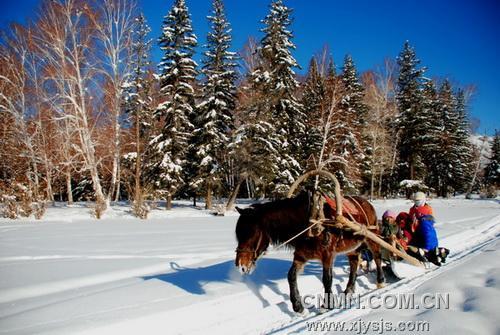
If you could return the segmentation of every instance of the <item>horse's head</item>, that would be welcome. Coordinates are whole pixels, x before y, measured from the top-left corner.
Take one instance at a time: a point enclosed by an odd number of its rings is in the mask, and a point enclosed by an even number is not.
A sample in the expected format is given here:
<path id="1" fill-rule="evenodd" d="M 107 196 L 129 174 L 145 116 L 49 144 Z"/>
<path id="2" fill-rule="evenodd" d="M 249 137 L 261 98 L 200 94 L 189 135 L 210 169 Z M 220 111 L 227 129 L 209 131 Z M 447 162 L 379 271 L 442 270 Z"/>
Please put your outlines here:
<path id="1" fill-rule="evenodd" d="M 240 214 L 236 227 L 236 237 L 238 242 L 238 246 L 236 250 L 236 255 L 235 264 L 236 266 L 242 274 L 250 274 L 255 267 L 257 259 L 265 252 L 269 244 L 269 238 L 262 228 L 260 224 L 262 221 L 262 217 L 255 208 L 249 208 L 243 209 L 236 207 L 237 210 Z"/>

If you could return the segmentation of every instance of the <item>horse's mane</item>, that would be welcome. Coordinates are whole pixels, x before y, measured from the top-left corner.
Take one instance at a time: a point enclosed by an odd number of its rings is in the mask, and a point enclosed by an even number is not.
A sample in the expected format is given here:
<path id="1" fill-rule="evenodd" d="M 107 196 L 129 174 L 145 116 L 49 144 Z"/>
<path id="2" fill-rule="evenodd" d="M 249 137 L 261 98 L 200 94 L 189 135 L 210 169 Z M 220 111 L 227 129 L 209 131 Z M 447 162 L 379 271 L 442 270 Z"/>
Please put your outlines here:
<path id="1" fill-rule="evenodd" d="M 300 192 L 296 197 L 280 199 L 269 202 L 252 204 L 250 208 L 255 210 L 257 214 L 260 213 L 278 210 L 288 209 L 294 206 L 303 204 L 303 201 L 307 201 L 309 196 L 307 192 Z"/>

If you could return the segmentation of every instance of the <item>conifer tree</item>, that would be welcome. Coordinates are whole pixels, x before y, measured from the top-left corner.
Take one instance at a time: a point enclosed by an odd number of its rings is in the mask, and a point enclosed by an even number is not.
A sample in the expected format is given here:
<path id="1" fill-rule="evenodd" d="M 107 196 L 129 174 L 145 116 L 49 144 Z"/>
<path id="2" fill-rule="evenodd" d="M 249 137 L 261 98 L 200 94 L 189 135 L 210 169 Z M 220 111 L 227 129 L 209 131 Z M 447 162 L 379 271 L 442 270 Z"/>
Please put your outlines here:
<path id="1" fill-rule="evenodd" d="M 281 195 L 285 193 L 288 187 L 303 170 L 299 163 L 302 152 L 302 139 L 305 129 L 302 107 L 295 96 L 298 85 L 293 68 L 299 67 L 291 52 L 296 47 L 291 40 L 293 36 L 292 32 L 288 29 L 292 22 L 291 15 L 292 10 L 285 6 L 282 0 L 274 0 L 271 4 L 269 13 L 262 22 L 266 25 L 262 30 L 264 34 L 259 51 L 265 67 L 255 74 L 254 80 L 267 81 L 268 108 L 275 131 L 274 136 L 277 142 L 275 149 L 278 153 L 278 173 L 274 181 L 275 193 Z"/>
<path id="2" fill-rule="evenodd" d="M 277 149 L 282 143 L 276 136 L 276 129 L 273 123 L 270 108 L 270 98 L 268 94 L 269 76 L 261 76 L 263 67 L 262 60 L 258 54 L 255 61 L 259 63 L 256 70 L 248 74 L 245 85 L 241 89 L 241 95 L 245 97 L 241 102 L 239 116 L 239 125 L 235 132 L 230 145 L 230 154 L 234 161 L 236 169 L 239 171 L 240 179 L 237 183 L 241 183 L 243 179 L 251 180 L 255 186 L 256 194 L 264 196 L 274 190 L 274 180 L 280 169 L 278 163 L 280 159 L 280 154 Z"/>
<path id="3" fill-rule="evenodd" d="M 439 173 L 440 166 L 438 166 L 441 153 L 441 138 L 444 126 L 440 110 L 439 99 L 434 80 L 429 80 L 424 84 L 423 93 L 423 106 L 422 113 L 426 116 L 424 117 L 426 130 L 420 145 L 421 156 L 426 168 L 425 181 L 426 185 L 430 186 L 436 189 L 438 188 L 440 178 Z"/>
<path id="4" fill-rule="evenodd" d="M 325 103 L 325 95 L 326 93 L 325 80 L 319 72 L 316 59 L 313 57 L 310 62 L 307 78 L 304 84 L 304 90 L 301 103 L 302 103 L 307 130 L 304 135 L 302 149 L 303 153 L 301 163 L 304 168 L 311 163 L 307 161 L 313 159 L 317 162 L 323 140 L 320 132 L 318 123 L 321 117 L 321 112 L 322 108 Z"/>
<path id="5" fill-rule="evenodd" d="M 455 191 L 465 191 L 466 189 L 467 183 L 470 183 L 470 177 L 473 172 L 473 150 L 470 141 L 470 130 L 467 114 L 467 109 L 464 91 L 460 88 L 455 95 L 455 107 L 454 116 L 456 119 L 456 129 L 453 137 L 455 142 L 453 149 L 455 152 L 455 160 L 452 165 L 453 169 L 453 181 L 452 186 Z"/>
<path id="6" fill-rule="evenodd" d="M 344 187 L 352 191 L 357 190 L 360 185 L 361 171 L 361 166 L 364 156 L 361 135 L 367 109 L 363 101 L 364 91 L 363 87 L 359 81 L 354 63 L 351 56 L 346 55 L 342 72 L 340 78 L 342 85 L 342 95 L 334 127 L 335 141 L 335 153 L 343 160 L 343 164 L 339 164 L 336 169 L 336 173 L 339 180 Z"/>
<path id="7" fill-rule="evenodd" d="M 417 59 L 415 51 L 406 40 L 402 51 L 397 59 L 399 67 L 399 75 L 397 83 L 397 93 L 396 95 L 399 114 L 396 127 L 401 130 L 399 149 L 400 171 L 400 179 L 416 179 L 422 177 L 422 170 L 423 170 L 421 153 L 422 137 L 426 131 L 421 122 L 423 101 L 421 88 L 425 69 L 417 67 L 421 61 Z"/>
<path id="8" fill-rule="evenodd" d="M 449 81 L 445 80 L 441 86 L 438 93 L 439 105 L 438 113 L 441 126 L 437 143 L 435 159 L 435 165 L 432 172 L 436 177 L 435 189 L 439 196 L 447 197 L 450 192 L 454 177 L 453 165 L 459 158 L 454 148 L 456 144 L 455 136 L 458 126 L 458 119 L 455 112 L 456 106 L 455 98 L 453 94 L 451 85 Z"/>
<path id="9" fill-rule="evenodd" d="M 202 73 L 204 78 L 202 98 L 197 107 L 198 111 L 198 116 L 195 122 L 196 129 L 194 133 L 193 150 L 195 155 L 194 160 L 197 167 L 196 176 L 193 182 L 193 187 L 197 188 L 203 183 L 207 192 L 206 199 L 206 207 L 211 209 L 211 195 L 214 188 L 221 183 L 225 171 L 224 166 L 227 162 L 227 149 L 234 126 L 233 113 L 235 106 L 235 81 L 236 77 L 235 68 L 235 53 L 229 50 L 231 43 L 231 30 L 226 18 L 222 0 L 214 0 L 212 14 L 207 18 L 211 23 L 211 30 L 208 34 L 206 48 L 204 55 Z"/>
<path id="10" fill-rule="evenodd" d="M 197 44 L 197 39 L 193 31 L 189 12 L 184 0 L 175 0 L 174 5 L 164 19 L 159 45 L 164 54 L 159 65 L 160 93 L 163 98 L 156 111 L 156 116 L 163 124 L 161 132 L 154 137 L 150 144 L 154 146 L 155 155 L 153 164 L 156 178 L 156 187 L 167 197 L 167 208 L 171 208 L 172 197 L 185 182 L 186 153 L 191 135 L 194 129 L 192 122 L 195 114 L 194 107 L 195 103 L 193 86 L 197 72 L 196 70 L 197 64 L 193 59 L 194 49 Z"/>
<path id="11" fill-rule="evenodd" d="M 366 118 L 367 108 L 363 101 L 364 93 L 364 89 L 358 77 L 358 74 L 353 60 L 351 55 L 346 55 L 343 66 L 343 70 L 341 76 L 341 80 L 344 87 L 344 94 L 342 98 L 341 105 L 343 110 L 352 116 L 352 123 L 357 132 L 359 138 L 359 130 L 364 126 Z"/>
<path id="12" fill-rule="evenodd" d="M 500 132 L 496 129 L 491 149 L 491 157 L 489 157 L 490 160 L 488 164 L 485 168 L 484 181 L 487 187 L 497 190 L 500 188 Z M 491 195 L 496 195 L 495 193 Z"/>

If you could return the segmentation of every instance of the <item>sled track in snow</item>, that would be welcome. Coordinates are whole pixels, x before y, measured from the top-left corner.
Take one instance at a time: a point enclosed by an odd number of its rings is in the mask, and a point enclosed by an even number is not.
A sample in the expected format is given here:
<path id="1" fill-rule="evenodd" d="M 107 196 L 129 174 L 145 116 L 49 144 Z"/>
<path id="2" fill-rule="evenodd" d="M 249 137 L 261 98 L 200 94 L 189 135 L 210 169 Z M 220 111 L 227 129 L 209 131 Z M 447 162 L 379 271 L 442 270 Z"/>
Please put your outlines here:
<path id="1" fill-rule="evenodd" d="M 223 333 L 258 334 L 299 334 L 307 331 L 307 324 L 322 321 L 331 321 L 342 322 L 357 319 L 369 314 L 372 310 L 368 309 L 346 309 L 334 310 L 321 313 L 316 309 L 312 309 L 304 316 L 299 316 L 292 312 L 289 299 L 285 293 L 286 289 L 282 287 L 283 294 L 262 309 L 254 310 L 255 314 L 248 310 L 237 308 L 243 304 L 251 303 L 251 295 L 256 292 L 243 291 L 227 294 L 212 300 L 208 300 L 178 309 L 157 314 L 153 314 L 131 322 L 124 322 L 99 329 L 95 332 L 83 332 L 87 334 L 104 334 L 120 332 L 131 333 L 141 330 L 150 324 L 152 330 L 156 331 L 155 324 L 161 324 L 166 317 L 180 318 L 187 313 L 195 313 L 198 319 L 197 325 L 192 324 L 187 327 L 182 326 L 171 333 L 190 334 Z M 360 292 L 360 303 L 363 307 L 371 296 L 383 296 L 389 294 L 410 292 L 437 276 L 460 265 L 467 260 L 480 253 L 481 249 L 499 240 L 500 236 L 499 229 L 500 215 L 495 215 L 491 219 L 480 223 L 447 238 L 442 241 L 443 245 L 449 245 L 452 249 L 452 253 L 449 257 L 446 264 L 441 267 L 432 269 L 420 275 L 391 283 L 381 289 L 363 289 L 358 281 L 358 288 Z M 232 307 L 222 309 L 222 315 L 218 315 L 216 320 L 207 315 L 206 310 L 218 310 L 221 306 L 226 305 Z M 258 291 L 258 289 L 248 287 L 253 291 Z M 264 289 L 268 289 L 267 285 L 263 285 Z"/>
<path id="2" fill-rule="evenodd" d="M 290 304 L 286 276 L 291 256 L 288 251 L 272 252 L 262 260 L 253 277 L 242 277 L 234 268 L 234 238 L 233 221 L 228 219 L 214 220 L 202 219 L 186 225 L 187 218 L 167 223 L 148 225 L 110 221 L 100 225 L 82 223 L 66 224 L 46 222 L 42 225 L 26 223 L 1 225 L 0 230 L 0 244 L 6 252 L 0 257 L 0 267 L 5 273 L 5 282 L 0 291 L 0 308 L 0 333 L 18 334 L 35 333 L 100 335 L 113 333 L 128 334 L 164 334 L 167 330 L 171 334 L 291 334 L 306 333 L 309 323 L 334 321 L 339 322 L 370 318 L 382 309 L 338 309 L 322 313 L 316 308 L 311 308 L 306 315 L 295 315 Z M 390 277 L 387 286 L 376 290 L 372 272 L 359 278 L 357 283 L 361 306 L 368 308 L 369 298 L 404 293 L 431 287 L 437 278 L 452 276 L 466 264 L 473 264 L 477 258 L 487 257 L 485 250 L 500 245 L 500 214 L 498 204 L 483 207 L 483 203 L 455 202 L 466 209 L 458 212 L 454 202 L 437 202 L 443 214 L 438 231 L 442 245 L 452 249 L 447 262 L 440 268 L 433 267 L 423 274 L 395 282 Z M 314 262 L 307 266 L 299 281 L 303 295 L 322 293 L 320 263 Z M 345 257 L 340 257 L 335 265 L 334 292 L 341 292 L 346 283 L 348 266 Z M 402 203 L 385 202 L 378 207 L 403 207 Z M 214 224 L 217 232 L 207 226 L 208 221 Z M 32 275 L 41 270 L 40 278 Z M 441 292 L 431 288 L 428 292 Z"/>
<path id="3" fill-rule="evenodd" d="M 383 296 L 389 293 L 401 293 L 414 290 L 429 280 L 441 274 L 458 266 L 470 257 L 479 254 L 484 247 L 494 243 L 500 239 L 500 233 L 470 248 L 468 248 L 450 256 L 445 264 L 440 267 L 437 267 L 420 275 L 411 278 L 403 279 L 388 285 L 383 288 L 366 292 L 360 295 L 362 305 L 372 296 Z M 337 310 L 328 311 L 324 313 L 312 312 L 304 317 L 298 316 L 290 322 L 275 325 L 262 333 L 269 334 L 300 334 L 306 330 L 306 322 L 313 322 L 324 321 L 330 318 L 335 318 L 335 321 L 340 322 L 352 320 L 358 318 L 371 312 L 371 309 L 341 309 Z"/>

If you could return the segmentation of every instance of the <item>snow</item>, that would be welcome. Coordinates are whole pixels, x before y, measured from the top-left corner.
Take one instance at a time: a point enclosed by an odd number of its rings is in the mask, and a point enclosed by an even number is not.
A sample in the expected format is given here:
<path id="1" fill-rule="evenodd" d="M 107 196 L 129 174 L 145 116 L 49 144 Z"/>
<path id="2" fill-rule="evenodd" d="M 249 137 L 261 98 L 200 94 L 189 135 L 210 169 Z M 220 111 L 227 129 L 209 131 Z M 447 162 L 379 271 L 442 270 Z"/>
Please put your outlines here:
<path id="1" fill-rule="evenodd" d="M 407 188 L 420 187 L 426 188 L 426 187 L 421 180 L 404 180 L 400 182 L 399 186 L 403 188 Z"/>
<path id="2" fill-rule="evenodd" d="M 369 314 L 363 318 L 363 322 L 377 321 L 383 319 L 394 323 L 401 322 L 413 322 L 424 321 L 429 323 L 429 331 L 425 334 L 498 334 L 500 327 L 500 320 L 497 312 L 500 299 L 500 269 L 498 265 L 498 258 L 500 254 L 500 242 L 497 238 L 495 241 L 482 247 L 458 265 L 446 271 L 441 272 L 431 280 L 420 283 L 414 291 L 416 301 L 421 301 L 421 297 L 432 292 L 449 293 L 449 308 L 439 308 L 423 311 L 419 309 L 409 310 L 380 310 Z"/>
<path id="3" fill-rule="evenodd" d="M 483 136 L 475 134 L 471 135 L 469 139 L 470 143 L 474 145 L 481 154 L 480 158 L 481 166 L 482 167 L 486 166 L 489 162 L 492 155 L 492 150 L 493 137 L 489 136 Z"/>
<path id="4" fill-rule="evenodd" d="M 357 290 L 363 298 L 376 294 L 413 292 L 418 296 L 430 292 L 450 292 L 450 310 L 335 310 L 322 314 L 313 309 L 306 316 L 299 316 L 292 312 L 288 296 L 287 271 L 290 266 L 291 254 L 286 251 L 271 251 L 257 263 L 256 272 L 244 278 L 234 269 L 236 212 L 227 212 L 225 217 L 217 217 L 184 201 L 174 202 L 174 210 L 153 209 L 148 220 L 138 220 L 131 215 L 129 206 L 121 203 L 112 205 L 102 220 L 90 219 L 91 210 L 81 203 L 69 207 L 61 204 L 48 208 L 43 220 L 24 219 L 16 220 L 0 219 L 0 333 L 5 334 L 182 334 L 255 334 L 266 333 L 285 334 L 306 332 L 307 322 L 317 321 L 384 320 L 390 321 L 425 320 L 430 323 L 430 333 L 497 334 L 500 328 L 498 315 L 500 270 L 498 266 L 500 222 L 500 204 L 495 200 L 435 199 L 428 200 L 435 210 L 440 244 L 452 250 L 447 264 L 417 277 L 400 281 L 390 280 L 385 288 L 376 291 L 374 273 L 358 276 Z M 299 287 L 303 295 L 322 293 L 321 268 L 318 263 L 310 263 L 299 277 Z M 333 287 L 336 292 L 344 289 L 347 279 L 348 265 L 344 256 L 339 256 L 335 262 Z M 412 204 L 407 199 L 374 201 L 378 214 L 389 208 L 396 211 L 408 210 Z"/>

